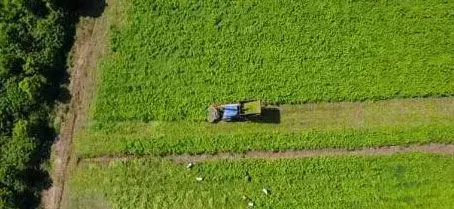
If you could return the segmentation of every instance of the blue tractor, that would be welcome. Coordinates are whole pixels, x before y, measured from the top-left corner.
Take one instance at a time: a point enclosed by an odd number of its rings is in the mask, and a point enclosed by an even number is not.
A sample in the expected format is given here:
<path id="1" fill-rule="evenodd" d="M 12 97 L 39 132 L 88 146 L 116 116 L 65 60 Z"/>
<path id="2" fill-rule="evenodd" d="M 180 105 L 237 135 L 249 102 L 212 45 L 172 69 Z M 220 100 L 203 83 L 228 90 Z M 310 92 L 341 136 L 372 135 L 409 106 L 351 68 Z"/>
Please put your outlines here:
<path id="1" fill-rule="evenodd" d="M 241 101 L 237 103 L 233 103 L 220 105 L 211 105 L 208 109 L 208 122 L 213 123 L 221 121 L 228 121 L 226 122 L 247 120 L 249 117 L 258 116 L 261 114 L 262 108 L 262 102 L 259 100 L 255 100 L 253 101 Z"/>

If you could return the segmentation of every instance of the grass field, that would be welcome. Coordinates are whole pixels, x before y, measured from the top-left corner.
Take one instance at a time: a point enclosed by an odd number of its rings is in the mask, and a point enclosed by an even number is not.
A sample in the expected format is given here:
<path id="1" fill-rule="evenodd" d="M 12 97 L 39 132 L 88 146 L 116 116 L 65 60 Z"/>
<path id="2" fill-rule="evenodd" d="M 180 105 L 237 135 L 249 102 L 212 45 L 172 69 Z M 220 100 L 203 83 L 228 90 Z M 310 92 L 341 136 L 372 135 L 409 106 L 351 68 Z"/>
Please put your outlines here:
<path id="1" fill-rule="evenodd" d="M 132 1 L 125 6 L 122 23 L 110 27 L 111 50 L 100 67 L 97 90 L 91 116 L 92 122 L 76 135 L 76 155 L 83 157 L 122 154 L 144 154 L 163 155 L 167 154 L 264 150 L 309 149 L 334 147 L 347 148 L 436 142 L 451 143 L 454 139 L 454 103 L 452 98 L 355 103 L 329 103 L 342 100 L 364 100 L 451 95 L 454 91 L 454 60 L 452 56 L 454 41 L 452 10 L 449 3 L 417 1 L 381 2 L 357 1 L 345 4 L 340 1 L 289 1 L 279 6 L 273 1 L 225 1 L 186 2 L 173 1 Z M 214 126 L 205 122 L 207 106 L 214 102 L 235 101 L 246 98 L 262 99 L 270 103 L 282 104 L 278 123 L 258 123 L 218 124 Z M 316 101 L 320 103 L 291 104 Z"/>
<path id="2" fill-rule="evenodd" d="M 283 104 L 326 101 L 374 100 L 401 97 L 417 97 L 453 95 L 454 89 L 454 2 L 442 0 L 425 1 L 421 0 L 377 1 L 362 0 L 345 2 L 341 0 L 289 1 L 282 3 L 272 0 L 223 1 L 131 0 L 123 27 L 112 27 L 111 44 L 112 53 L 102 63 L 97 95 L 93 112 L 94 119 L 101 121 L 204 120 L 206 107 L 213 102 L 224 102 L 245 99 L 260 99 L 270 102 Z"/>
<path id="3" fill-rule="evenodd" d="M 410 154 L 381 157 L 348 157 L 301 159 L 213 161 L 197 164 L 190 171 L 186 166 L 156 159 L 143 159 L 124 162 L 114 161 L 109 164 L 89 163 L 82 163 L 70 183 L 70 208 L 93 208 L 96 201 L 98 205 L 107 205 L 112 208 L 247 208 L 247 202 L 242 199 L 243 195 L 252 200 L 257 208 L 452 208 L 454 196 L 454 156 Z M 244 179 L 246 171 L 251 178 L 250 183 Z M 261 191 L 266 187 L 271 193 L 267 196 Z M 196 181 L 197 176 L 205 179 L 200 182 Z"/>
<path id="4" fill-rule="evenodd" d="M 439 0 L 428 1 L 418 0 L 345 1 L 339 0 L 292 0 L 286 1 L 262 0 L 203 1 L 185 0 L 120 0 L 109 2 L 108 7 L 122 8 L 110 18 L 110 47 L 97 72 L 97 86 L 88 124 L 75 133 L 74 148 L 77 164 L 68 183 L 63 205 L 70 209 L 143 208 L 247 208 L 248 200 L 259 208 L 454 208 L 454 155 L 441 155 L 413 153 L 373 156 L 360 156 L 370 151 L 366 147 L 437 143 L 454 143 L 454 96 L 454 87 L 454 2 Z M 314 149 L 314 157 L 324 148 L 350 149 L 365 147 L 358 155 L 286 159 L 275 159 L 263 153 L 262 159 L 214 159 L 198 163 L 192 169 L 157 155 L 176 155 L 174 159 L 187 160 L 186 154 L 227 152 L 223 156 L 254 150 L 279 151 Z M 213 103 L 238 101 L 244 99 L 260 99 L 279 108 L 271 121 L 208 124 L 205 120 L 207 107 Z M 245 172 L 249 173 L 251 182 L 243 180 Z M 265 186 L 272 194 L 266 195 L 261 191 Z"/>
<path id="5" fill-rule="evenodd" d="M 95 122 L 89 127 L 78 133 L 75 142 L 76 152 L 79 157 L 91 157 L 120 154 L 145 154 L 160 155 L 189 153 L 193 154 L 207 152 L 211 153 L 220 152 L 242 152 L 252 150 L 282 150 L 328 148 L 351 148 L 422 143 L 454 143 L 454 98 L 432 99 L 426 99 L 395 100 L 359 103 L 329 103 L 298 105 L 282 105 L 280 113 L 280 123 L 221 123 L 213 125 L 206 122 L 177 121 L 171 122 L 127 122 L 117 123 Z"/>

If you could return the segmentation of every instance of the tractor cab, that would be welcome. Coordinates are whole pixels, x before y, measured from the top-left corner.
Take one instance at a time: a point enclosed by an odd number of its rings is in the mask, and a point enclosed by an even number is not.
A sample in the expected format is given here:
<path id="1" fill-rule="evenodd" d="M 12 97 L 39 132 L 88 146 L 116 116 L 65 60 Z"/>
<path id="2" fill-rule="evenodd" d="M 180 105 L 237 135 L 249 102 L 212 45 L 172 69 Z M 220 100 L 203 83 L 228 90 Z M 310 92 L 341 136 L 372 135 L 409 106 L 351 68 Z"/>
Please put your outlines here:
<path id="1" fill-rule="evenodd" d="M 222 117 L 222 120 L 226 121 L 230 121 L 235 120 L 235 118 L 239 117 L 240 113 L 241 105 L 239 104 L 228 104 L 224 106 Z"/>
<path id="2" fill-rule="evenodd" d="M 257 116 L 261 114 L 262 104 L 260 100 L 256 100 L 254 101 L 241 101 L 237 103 L 233 103 L 220 105 L 211 105 L 208 110 L 208 121 L 212 123 L 217 122 L 221 120 L 226 122 L 237 121 L 247 120 L 250 116 Z"/>

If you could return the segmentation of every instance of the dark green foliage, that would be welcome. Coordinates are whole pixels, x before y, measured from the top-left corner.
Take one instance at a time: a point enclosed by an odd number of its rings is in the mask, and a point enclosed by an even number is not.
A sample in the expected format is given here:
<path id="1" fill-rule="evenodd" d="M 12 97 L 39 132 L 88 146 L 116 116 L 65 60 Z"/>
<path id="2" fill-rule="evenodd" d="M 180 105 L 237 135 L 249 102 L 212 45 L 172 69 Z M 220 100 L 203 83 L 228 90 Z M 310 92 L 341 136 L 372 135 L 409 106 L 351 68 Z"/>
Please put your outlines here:
<path id="1" fill-rule="evenodd" d="M 39 195 L 41 191 L 48 183 L 46 179 L 47 173 L 40 168 L 41 162 L 49 156 L 49 145 L 54 135 L 53 130 L 49 126 L 49 113 L 55 99 L 55 92 L 50 93 L 46 90 L 58 85 L 59 77 L 64 71 L 64 55 L 65 36 L 63 24 L 63 16 L 59 9 L 53 6 L 52 1 L 46 0 L 0 0 L 0 7 L 0 208 L 31 208 L 36 207 L 40 199 Z"/>

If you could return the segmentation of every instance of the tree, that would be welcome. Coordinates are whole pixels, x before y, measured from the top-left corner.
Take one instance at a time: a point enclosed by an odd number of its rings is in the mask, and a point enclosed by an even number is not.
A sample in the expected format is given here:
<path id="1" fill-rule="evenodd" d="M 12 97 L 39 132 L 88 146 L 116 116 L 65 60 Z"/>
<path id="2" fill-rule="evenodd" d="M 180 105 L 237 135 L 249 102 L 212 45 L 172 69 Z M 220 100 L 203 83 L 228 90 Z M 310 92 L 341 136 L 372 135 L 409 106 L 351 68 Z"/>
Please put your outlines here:
<path id="1" fill-rule="evenodd" d="M 30 99 L 35 100 L 39 95 L 39 93 L 43 86 L 46 82 L 46 80 L 43 76 L 39 75 L 33 75 L 35 76 L 26 77 L 21 81 L 19 83 L 19 88 L 23 91 L 28 95 Z"/>
<path id="2" fill-rule="evenodd" d="M 54 78 L 56 73 L 65 71 L 65 42 L 66 37 L 63 22 L 64 17 L 52 0 L 0 0 L 0 208 L 27 208 L 36 207 L 40 201 L 39 192 L 43 189 L 42 185 L 43 179 L 36 179 L 36 173 L 42 172 L 40 166 L 45 158 L 45 151 L 48 147 L 48 140 L 53 138 L 53 132 L 49 126 L 49 115 L 54 99 L 52 92 L 50 97 L 42 92 L 57 91 L 51 87 L 59 86 L 59 80 Z"/>

